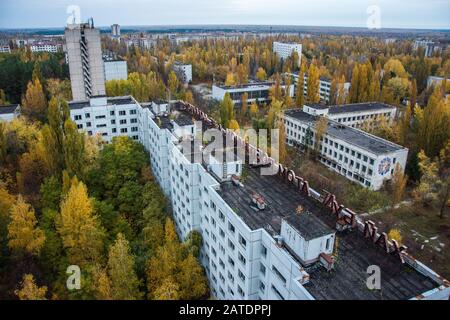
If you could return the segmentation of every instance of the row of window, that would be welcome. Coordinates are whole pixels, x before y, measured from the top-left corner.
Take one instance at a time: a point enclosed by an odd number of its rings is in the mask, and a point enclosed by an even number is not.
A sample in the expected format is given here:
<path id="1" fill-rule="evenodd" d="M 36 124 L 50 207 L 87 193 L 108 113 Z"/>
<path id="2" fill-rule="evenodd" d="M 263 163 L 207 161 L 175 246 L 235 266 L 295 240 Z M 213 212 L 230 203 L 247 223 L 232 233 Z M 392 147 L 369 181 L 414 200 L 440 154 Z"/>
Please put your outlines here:
<path id="1" fill-rule="evenodd" d="M 348 169 L 342 167 L 335 162 L 325 158 L 321 158 L 321 162 L 330 167 L 334 169 L 339 173 L 349 178 L 359 182 L 364 185 L 368 187 L 372 186 L 371 185 L 371 181 L 367 179 L 364 178 L 361 174 L 347 170 Z M 369 168 L 370 175 L 372 174 L 372 170 L 370 169 Z"/>
<path id="2" fill-rule="evenodd" d="M 128 111 L 130 115 L 135 115 L 137 114 L 137 110 L 133 109 Z M 82 115 L 74 115 L 74 120 L 79 121 L 77 120 L 82 120 Z M 105 119 L 106 117 L 106 115 L 99 115 L 95 116 L 95 119 Z M 119 113 L 120 116 L 125 116 L 126 114 L 126 110 L 120 110 Z M 90 119 L 91 115 L 90 113 L 84 113 L 85 119 Z M 110 112 L 110 116 L 114 116 L 115 115 L 115 111 L 113 110 L 111 111 Z"/>
<path id="3" fill-rule="evenodd" d="M 130 119 L 130 123 L 133 124 L 139 123 L 137 118 L 132 118 L 134 119 Z M 119 122 L 119 124 L 123 125 L 127 124 L 127 119 L 121 119 Z M 117 120 L 113 119 L 110 121 L 111 125 L 115 125 Z M 104 124 L 100 124 L 96 126 L 99 127 L 105 127 L 108 125 Z M 89 127 L 91 126 L 91 122 L 86 122 L 86 126 Z"/>
<path id="4" fill-rule="evenodd" d="M 328 145 L 334 149 L 339 150 L 359 159 L 362 159 L 362 161 L 371 164 L 369 165 L 374 165 L 375 160 L 373 158 L 369 158 L 368 156 L 363 154 L 333 140 L 327 137 L 322 138 L 323 143 Z M 288 121 L 287 125 L 295 128 L 306 134 L 306 128 L 298 125 Z M 299 134 L 298 136 L 292 129 L 287 129 L 288 135 L 292 135 L 297 139 L 301 139 L 304 143 L 306 139 Z M 327 150 L 329 149 L 322 144 L 322 151 L 325 153 L 330 152 L 330 155 L 332 155 L 332 150 Z M 311 139 L 314 137 L 312 133 Z M 335 152 L 336 156 L 338 154 Z"/>
<path id="5" fill-rule="evenodd" d="M 120 133 L 128 133 L 128 128 L 120 128 Z M 138 127 L 131 127 L 131 132 L 137 132 L 139 131 Z M 95 127 L 99 128 L 105 128 L 108 126 L 105 124 L 100 124 Z M 83 124 L 77 124 L 77 128 L 80 130 L 83 129 Z M 117 133 L 117 128 L 112 128 L 111 131 L 113 133 Z M 91 123 L 87 121 L 86 126 L 87 128 L 91 127 Z M 91 132 L 92 135 L 92 131 L 87 131 L 90 132 Z M 102 135 L 106 135 L 108 134 L 104 134 Z"/>
<path id="6" fill-rule="evenodd" d="M 362 161 L 371 164 L 369 165 L 373 165 L 375 161 L 373 158 L 370 158 L 366 155 L 361 154 L 361 153 L 339 143 L 329 138 L 325 137 L 324 139 L 324 143 L 329 145 L 329 146 L 346 153 L 354 157 L 356 156 L 357 159 L 362 159 Z"/>
<path id="7" fill-rule="evenodd" d="M 390 113 L 388 112 L 384 113 L 374 114 L 355 116 L 351 117 L 335 118 L 334 120 L 341 123 L 342 122 L 343 123 L 347 122 L 360 120 L 361 121 L 372 119 L 382 118 L 381 117 L 381 116 L 388 117 L 386 118 L 390 117 Z"/>
<path id="8" fill-rule="evenodd" d="M 332 149 L 327 149 L 329 148 L 323 146 L 321 150 L 323 154 L 333 158 L 342 163 L 342 160 L 346 165 L 347 163 L 350 168 L 355 168 L 355 170 L 360 170 L 363 172 L 361 173 L 366 173 L 370 176 L 372 176 L 373 172 L 372 168 L 369 168 L 365 165 L 361 164 L 358 162 L 351 159 L 350 159 L 342 154 L 338 153 L 335 150 L 333 153 Z"/>

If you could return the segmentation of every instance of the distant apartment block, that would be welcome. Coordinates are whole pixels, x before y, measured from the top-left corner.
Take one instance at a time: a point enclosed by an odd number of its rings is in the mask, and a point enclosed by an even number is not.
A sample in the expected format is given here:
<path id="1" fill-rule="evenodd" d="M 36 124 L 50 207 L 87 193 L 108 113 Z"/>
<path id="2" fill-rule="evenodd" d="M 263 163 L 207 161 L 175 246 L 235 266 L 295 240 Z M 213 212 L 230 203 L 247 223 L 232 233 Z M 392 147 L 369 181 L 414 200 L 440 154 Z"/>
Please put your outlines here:
<path id="1" fill-rule="evenodd" d="M 102 56 L 99 30 L 94 27 L 92 18 L 88 23 L 68 25 L 65 30 L 65 35 L 71 82 L 73 99 L 76 101 L 82 100 L 86 100 L 94 96 L 105 95 L 105 74 Z"/>
<path id="2" fill-rule="evenodd" d="M 386 38 L 384 41 L 387 45 L 395 43 L 397 40 L 396 38 Z"/>
<path id="3" fill-rule="evenodd" d="M 296 53 L 297 51 L 299 58 L 298 62 L 300 66 L 301 61 L 302 49 L 302 44 L 296 43 L 295 43 L 274 42 L 273 43 L 273 52 L 278 54 L 279 58 L 286 60 L 289 56 L 290 58 L 295 51 Z"/>
<path id="4" fill-rule="evenodd" d="M 327 103 L 330 102 L 331 98 L 331 79 L 330 79 L 326 77 L 320 77 L 319 80 L 319 89 L 320 101 Z M 296 89 L 298 83 L 299 75 L 298 73 L 290 73 L 286 75 L 288 75 L 292 77 L 294 81 L 295 85 L 295 92 L 297 92 Z M 304 77 L 304 84 L 303 91 L 305 97 L 307 95 L 308 83 L 308 76 L 305 72 Z M 349 82 L 345 82 L 344 85 L 344 94 L 348 94 L 350 87 L 351 83 Z"/>
<path id="5" fill-rule="evenodd" d="M 11 50 L 9 45 L 5 44 L 1 45 L 0 46 L 0 53 L 11 53 Z"/>
<path id="6" fill-rule="evenodd" d="M 120 38 L 121 34 L 120 25 L 116 24 L 113 24 L 111 27 L 111 35 L 112 37 L 118 39 L 116 38 Z"/>
<path id="7" fill-rule="evenodd" d="M 435 52 L 439 52 L 442 51 L 442 47 L 441 47 L 434 42 L 430 40 L 416 40 L 414 43 L 413 48 L 414 50 L 418 50 L 419 48 L 423 48 L 424 52 L 424 55 L 427 57 L 431 57 Z"/>
<path id="8" fill-rule="evenodd" d="M 242 97 L 246 92 L 248 95 L 248 103 L 256 102 L 259 103 L 266 103 L 270 101 L 269 92 L 274 83 L 273 81 L 251 81 L 246 84 L 232 86 L 218 85 L 212 85 L 212 98 L 217 100 L 222 101 L 226 93 L 229 93 L 231 98 L 236 105 L 240 105 L 242 101 Z M 286 85 L 280 86 L 285 90 L 289 90 L 289 94 L 292 98 L 294 95 L 294 87 L 292 84 L 288 89 Z"/>
<path id="9" fill-rule="evenodd" d="M 128 48 L 132 46 L 137 47 L 141 49 L 150 49 L 155 46 L 156 42 L 156 41 L 149 36 L 143 33 L 139 33 L 137 34 L 133 34 L 129 35 L 125 42 Z"/>
<path id="10" fill-rule="evenodd" d="M 190 64 L 185 64 L 181 62 L 176 61 L 173 65 L 173 69 L 175 73 L 176 73 L 179 80 L 181 82 L 184 84 L 188 84 L 192 82 L 192 65 Z"/>
<path id="11" fill-rule="evenodd" d="M 114 57 L 107 56 L 103 56 L 104 71 L 105 75 L 105 79 L 106 81 L 113 80 L 125 80 L 128 78 L 128 74 L 127 63 L 125 60 Z"/>
<path id="12" fill-rule="evenodd" d="M 376 102 L 366 102 L 362 103 L 357 103 L 331 106 L 327 106 L 320 104 L 307 104 L 303 106 L 303 111 L 312 115 L 324 116 L 339 123 L 341 123 L 351 127 L 359 127 L 366 122 L 371 122 L 374 124 L 382 118 L 386 119 L 390 123 L 392 123 L 396 117 L 397 111 L 396 107 L 384 103 Z"/>
<path id="13" fill-rule="evenodd" d="M 441 85 L 444 79 L 443 77 L 433 76 L 429 76 L 427 79 L 427 88 L 431 88 L 429 87 L 433 86 L 437 87 L 435 86 Z M 450 78 L 447 78 L 446 82 L 448 86 L 450 82 Z"/>
<path id="14" fill-rule="evenodd" d="M 20 105 L 16 104 L 12 104 L 14 105 L 3 105 L 5 106 L 0 105 L 0 122 L 3 121 L 11 121 L 18 117 L 20 113 Z"/>
<path id="15" fill-rule="evenodd" d="M 28 44 L 28 40 L 26 39 L 21 39 L 17 38 L 19 39 L 15 39 L 15 43 L 19 48 L 23 48 L 24 47 Z"/>
<path id="16" fill-rule="evenodd" d="M 199 41 L 208 39 L 209 35 L 206 33 L 204 34 L 192 34 L 180 36 L 177 36 L 175 42 L 176 40 L 176 44 L 179 45 L 188 42 Z"/>
<path id="17" fill-rule="evenodd" d="M 138 47 L 142 49 L 150 49 L 156 46 L 156 41 L 150 38 L 145 37 L 138 39 Z"/>
<path id="18" fill-rule="evenodd" d="M 287 144 L 304 148 L 314 147 L 316 131 L 315 126 L 320 117 L 329 117 L 327 131 L 324 135 L 318 148 L 321 163 L 350 180 L 360 184 L 365 187 L 375 190 L 380 189 L 385 181 L 392 179 L 397 162 L 403 171 L 406 165 L 408 149 L 404 147 L 354 128 L 365 119 L 375 118 L 380 115 L 389 116 L 392 108 L 384 108 L 384 106 L 357 104 L 342 106 L 318 108 L 304 105 L 303 110 L 293 109 L 286 111 L 284 115 Z"/>
<path id="19" fill-rule="evenodd" d="M 57 43 L 49 42 L 42 42 L 38 41 L 40 42 L 35 42 L 30 45 L 30 49 L 33 53 L 44 52 L 56 53 L 62 49 L 62 45 Z"/>

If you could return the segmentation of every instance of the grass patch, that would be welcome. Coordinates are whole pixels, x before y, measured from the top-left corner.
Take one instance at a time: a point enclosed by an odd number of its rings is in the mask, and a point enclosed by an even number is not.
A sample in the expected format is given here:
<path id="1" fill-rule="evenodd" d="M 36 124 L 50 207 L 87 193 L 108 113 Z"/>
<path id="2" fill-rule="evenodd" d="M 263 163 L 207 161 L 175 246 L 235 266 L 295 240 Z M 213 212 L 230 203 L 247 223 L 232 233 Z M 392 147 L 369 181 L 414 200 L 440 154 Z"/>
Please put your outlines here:
<path id="1" fill-rule="evenodd" d="M 408 251 L 416 258 L 430 267 L 441 275 L 448 279 L 450 278 L 450 269 L 449 265 L 450 257 L 450 217 L 439 218 L 439 213 L 437 209 L 433 208 L 426 208 L 419 204 L 413 204 L 410 206 L 405 206 L 397 209 L 393 209 L 377 214 L 371 215 L 370 219 L 375 222 L 381 231 L 388 232 L 393 229 L 399 229 L 404 243 L 408 247 Z"/>

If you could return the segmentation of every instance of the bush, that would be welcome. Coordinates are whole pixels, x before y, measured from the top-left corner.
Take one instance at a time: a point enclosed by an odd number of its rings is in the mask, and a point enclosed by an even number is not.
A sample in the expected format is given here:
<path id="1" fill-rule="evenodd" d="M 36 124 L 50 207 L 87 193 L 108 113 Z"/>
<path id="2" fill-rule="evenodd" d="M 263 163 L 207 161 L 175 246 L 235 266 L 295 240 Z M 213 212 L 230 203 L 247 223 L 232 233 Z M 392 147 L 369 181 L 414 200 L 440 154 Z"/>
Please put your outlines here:
<path id="1" fill-rule="evenodd" d="M 357 211 L 364 212 L 371 212 L 380 209 L 389 205 L 390 203 L 390 197 L 383 191 L 373 191 L 369 189 L 356 185 L 350 185 L 347 189 L 343 200 L 345 206 Z"/>

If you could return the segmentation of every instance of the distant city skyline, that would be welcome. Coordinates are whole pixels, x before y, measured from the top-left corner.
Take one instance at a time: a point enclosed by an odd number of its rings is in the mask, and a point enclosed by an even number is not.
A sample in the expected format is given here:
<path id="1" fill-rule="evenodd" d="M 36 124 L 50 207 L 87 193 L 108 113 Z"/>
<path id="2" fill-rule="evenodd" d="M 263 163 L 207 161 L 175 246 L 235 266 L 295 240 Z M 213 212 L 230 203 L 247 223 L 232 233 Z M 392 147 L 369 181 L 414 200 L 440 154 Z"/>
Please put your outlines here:
<path id="1" fill-rule="evenodd" d="M 115 23 L 125 26 L 166 25 L 197 25 L 220 24 L 261 25 L 331 26 L 350 27 L 365 27 L 373 12 L 367 9 L 375 4 L 380 10 L 380 28 L 446 29 L 450 29 L 450 0 L 343 0 L 339 1 L 325 0 L 314 1 L 295 0 L 223 0 L 218 2 L 209 0 L 108 0 L 1 0 L 0 5 L 0 28 L 53 28 L 65 26 L 68 18 L 67 8 L 72 4 L 80 7 L 82 22 L 93 16 L 96 26 L 108 26 Z"/>

